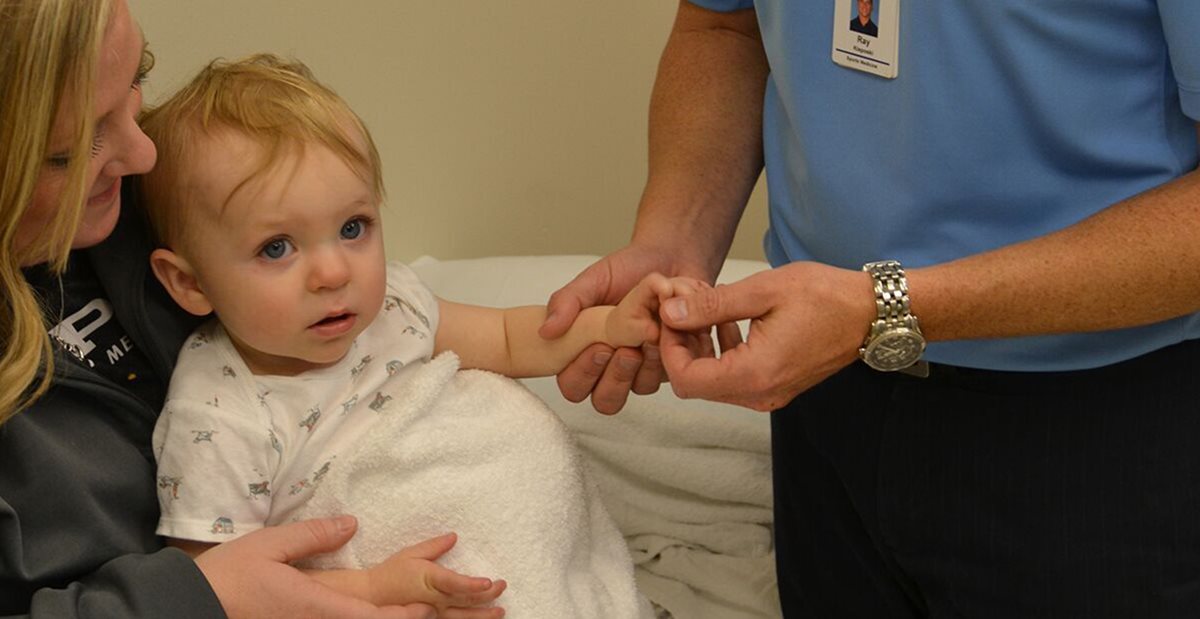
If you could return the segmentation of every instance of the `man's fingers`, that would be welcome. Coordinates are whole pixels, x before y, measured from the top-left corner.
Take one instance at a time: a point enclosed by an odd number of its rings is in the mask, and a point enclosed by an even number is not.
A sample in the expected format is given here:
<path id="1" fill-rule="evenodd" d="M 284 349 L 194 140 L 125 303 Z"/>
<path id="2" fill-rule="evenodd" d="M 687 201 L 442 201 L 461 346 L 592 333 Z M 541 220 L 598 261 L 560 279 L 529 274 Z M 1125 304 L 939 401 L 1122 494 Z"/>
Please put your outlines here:
<path id="1" fill-rule="evenodd" d="M 744 392 L 755 384 L 755 373 L 746 347 L 738 347 L 727 351 L 719 358 L 704 352 L 702 342 L 689 341 L 690 334 L 664 328 L 660 342 L 663 364 L 675 394 L 681 398 L 700 398 L 725 402 L 731 402 L 735 394 Z"/>
<path id="2" fill-rule="evenodd" d="M 603 375 L 614 352 L 613 348 L 601 343 L 595 343 L 586 348 L 580 355 L 558 374 L 556 381 L 561 392 L 567 400 L 576 403 L 581 402 L 588 397 Z"/>
<path id="3" fill-rule="evenodd" d="M 762 298 L 763 294 L 760 280 L 754 279 L 761 274 L 756 274 L 732 284 L 697 290 L 694 294 L 676 297 L 664 301 L 660 309 L 660 315 L 666 325 L 681 331 L 690 331 L 749 318 L 757 318 L 764 307 L 770 307 Z"/>
<path id="4" fill-rule="evenodd" d="M 671 385 L 678 397 L 703 399 L 735 405 L 761 412 L 770 412 L 787 404 L 791 397 L 785 391 L 768 386 L 761 377 L 766 368 L 754 369 L 754 360 L 749 357 L 747 348 L 741 347 L 718 359 L 701 357 L 671 378 Z"/>
<path id="5" fill-rule="evenodd" d="M 608 364 L 607 368 L 592 392 L 592 404 L 594 409 L 603 414 L 614 414 L 620 411 L 626 402 L 634 381 L 642 364 L 641 352 L 637 349 L 627 348 L 621 348 L 616 351 Z"/>
<path id="6" fill-rule="evenodd" d="M 642 363 L 634 379 L 632 390 L 635 394 L 646 395 L 657 392 L 661 384 L 667 378 L 662 365 L 660 348 L 654 344 L 646 343 L 642 348 Z"/>
<path id="7" fill-rule="evenodd" d="M 717 338 L 721 352 L 731 351 L 743 342 L 742 334 L 737 324 L 731 322 L 718 324 L 716 328 Z"/>
<path id="8" fill-rule="evenodd" d="M 685 333 L 683 335 L 683 343 L 685 348 L 690 351 L 693 356 L 698 358 L 717 357 L 717 351 L 712 337 L 711 328 Z"/>
<path id="9" fill-rule="evenodd" d="M 623 407 L 643 364 L 641 351 L 633 348 L 622 348 L 616 351 L 605 345 L 597 343 L 590 346 L 574 361 L 557 375 L 557 383 L 566 400 L 577 403 L 581 402 L 590 395 L 593 408 L 602 414 L 616 414 Z M 645 389 L 651 378 L 642 378 L 646 382 L 638 387 Z"/>

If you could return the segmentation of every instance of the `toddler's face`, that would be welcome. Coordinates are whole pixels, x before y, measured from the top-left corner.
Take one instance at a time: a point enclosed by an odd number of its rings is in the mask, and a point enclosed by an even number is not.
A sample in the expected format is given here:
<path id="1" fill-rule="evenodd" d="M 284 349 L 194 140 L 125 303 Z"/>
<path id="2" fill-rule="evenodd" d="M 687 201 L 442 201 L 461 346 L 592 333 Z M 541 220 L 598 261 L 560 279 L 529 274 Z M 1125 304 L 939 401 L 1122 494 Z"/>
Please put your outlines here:
<path id="1" fill-rule="evenodd" d="M 335 363 L 347 353 L 354 339 L 370 324 L 382 307 L 386 284 L 385 261 L 377 198 L 369 185 L 332 151 L 314 143 L 238 188 L 247 175 L 246 163 L 258 148 L 241 137 L 229 137 L 229 147 L 207 149 L 206 197 L 231 196 L 223 212 L 217 212 L 223 198 L 202 200 L 212 210 L 189 220 L 201 228 L 189 245 L 189 258 L 200 286 L 252 372 L 289 375 Z"/>

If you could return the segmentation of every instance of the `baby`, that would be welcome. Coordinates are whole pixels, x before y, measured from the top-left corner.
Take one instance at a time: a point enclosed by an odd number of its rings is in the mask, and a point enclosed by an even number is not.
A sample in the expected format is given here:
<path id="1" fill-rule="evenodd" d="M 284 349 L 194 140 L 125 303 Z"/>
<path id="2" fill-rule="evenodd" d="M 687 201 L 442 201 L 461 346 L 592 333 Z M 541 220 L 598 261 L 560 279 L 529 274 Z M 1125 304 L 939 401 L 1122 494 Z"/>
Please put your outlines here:
<path id="1" fill-rule="evenodd" d="M 439 300 L 401 263 L 385 261 L 379 218 L 383 193 L 379 157 L 366 127 L 341 98 L 314 80 L 305 66 L 262 55 L 231 63 L 214 62 L 171 98 L 145 114 L 142 126 L 159 147 L 159 164 L 142 181 L 143 198 L 161 247 L 151 257 L 153 271 L 179 305 L 193 314 L 216 316 L 190 336 L 181 352 L 154 439 L 162 513 L 158 531 L 193 553 L 258 528 L 334 510 L 357 514 L 362 522 L 358 537 L 318 566 L 374 568 L 317 572 L 331 586 L 371 595 L 377 603 L 427 602 L 441 609 L 491 603 L 503 590 L 509 617 L 650 617 L 650 605 L 637 591 L 624 541 L 599 502 L 571 438 L 556 416 L 514 381 L 489 373 L 456 371 L 471 368 L 517 377 L 555 374 L 594 340 L 627 347 L 658 338 L 657 303 L 689 283 L 651 275 L 616 306 L 587 309 L 569 333 L 549 342 L 536 335 L 545 307 L 485 308 Z M 460 538 L 437 537 L 398 559 L 391 551 L 453 529 Z M 456 572 L 501 574 L 507 581 L 468 577 Z M 501 616 L 504 611 L 491 606 L 473 617 Z M 369 588 L 386 578 L 390 595 Z"/>

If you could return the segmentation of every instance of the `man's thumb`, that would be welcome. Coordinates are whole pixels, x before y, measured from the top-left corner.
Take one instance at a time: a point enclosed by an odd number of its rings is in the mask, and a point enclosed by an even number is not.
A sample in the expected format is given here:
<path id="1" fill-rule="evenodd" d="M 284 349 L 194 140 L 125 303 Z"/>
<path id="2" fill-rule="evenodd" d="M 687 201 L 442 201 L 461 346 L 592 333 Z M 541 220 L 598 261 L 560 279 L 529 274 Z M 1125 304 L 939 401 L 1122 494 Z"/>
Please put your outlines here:
<path id="1" fill-rule="evenodd" d="M 565 288 L 553 294 L 547 303 L 547 314 L 543 324 L 539 327 L 538 334 L 544 339 L 556 339 L 566 333 L 583 307 L 584 302 L 572 294 L 571 290 Z"/>
<path id="2" fill-rule="evenodd" d="M 692 294 L 674 297 L 663 302 L 660 311 L 660 316 L 669 327 L 682 331 L 693 331 L 719 324 L 757 317 L 762 313 L 761 308 L 755 308 L 746 302 L 746 296 L 740 292 L 741 282 L 699 290 Z"/>

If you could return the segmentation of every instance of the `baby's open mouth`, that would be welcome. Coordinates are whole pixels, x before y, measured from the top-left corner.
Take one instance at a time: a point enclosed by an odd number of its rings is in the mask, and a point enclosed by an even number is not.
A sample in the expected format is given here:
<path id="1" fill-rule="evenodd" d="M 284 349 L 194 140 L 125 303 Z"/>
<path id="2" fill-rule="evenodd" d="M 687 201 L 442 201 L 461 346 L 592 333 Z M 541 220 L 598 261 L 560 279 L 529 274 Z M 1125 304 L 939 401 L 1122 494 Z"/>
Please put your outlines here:
<path id="1" fill-rule="evenodd" d="M 348 319 L 354 315 L 346 312 L 342 314 L 332 315 L 327 317 L 319 321 L 313 325 L 318 327 L 335 324 Z"/>

